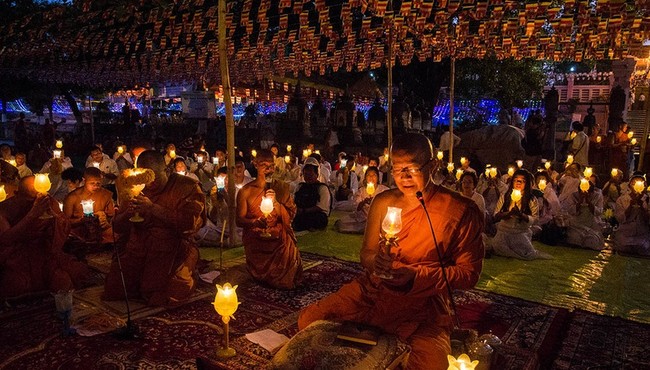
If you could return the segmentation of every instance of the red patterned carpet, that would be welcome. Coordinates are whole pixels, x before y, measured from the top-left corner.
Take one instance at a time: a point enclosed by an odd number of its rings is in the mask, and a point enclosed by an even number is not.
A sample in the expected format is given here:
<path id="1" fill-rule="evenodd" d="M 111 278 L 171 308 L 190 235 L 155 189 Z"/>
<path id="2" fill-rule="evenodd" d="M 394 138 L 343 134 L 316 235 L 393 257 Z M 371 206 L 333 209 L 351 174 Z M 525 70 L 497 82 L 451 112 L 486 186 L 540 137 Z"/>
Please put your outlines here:
<path id="1" fill-rule="evenodd" d="M 15 369 L 195 369 L 197 356 L 216 362 L 213 355 L 220 339 L 221 325 L 208 297 L 170 310 L 155 313 L 135 321 L 142 334 L 142 338 L 131 341 L 120 341 L 107 334 L 90 337 L 73 336 L 65 337 L 60 336 L 61 324 L 55 313 L 53 301 L 49 298 L 34 301 L 23 307 L 0 312 L 0 368 Z M 490 330 L 504 341 L 494 368 L 503 369 L 551 368 L 564 369 L 586 369 L 595 364 L 609 368 L 648 368 L 648 353 L 639 349 L 648 342 L 650 330 L 647 325 L 581 312 L 570 313 L 565 310 L 480 291 L 456 293 L 462 325 L 485 333 Z M 268 328 L 291 337 L 297 331 L 296 320 L 298 310 L 336 290 L 360 272 L 360 265 L 306 253 L 302 257 L 308 261 L 324 261 L 305 272 L 305 284 L 295 291 L 280 291 L 249 282 L 244 283 L 237 289 L 241 304 L 231 325 L 233 345 L 238 351 L 238 357 L 219 365 L 224 368 L 247 369 L 263 367 L 272 357 L 267 351 L 245 339 L 242 334 Z"/>

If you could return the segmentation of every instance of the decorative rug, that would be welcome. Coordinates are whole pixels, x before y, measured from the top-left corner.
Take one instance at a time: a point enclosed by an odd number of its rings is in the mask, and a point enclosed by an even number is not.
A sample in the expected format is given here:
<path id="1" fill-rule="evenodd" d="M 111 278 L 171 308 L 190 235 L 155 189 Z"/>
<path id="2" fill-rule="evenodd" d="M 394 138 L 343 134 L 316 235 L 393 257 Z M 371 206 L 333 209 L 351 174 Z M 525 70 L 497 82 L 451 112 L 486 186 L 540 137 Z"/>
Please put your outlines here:
<path id="1" fill-rule="evenodd" d="M 595 315 L 579 310 L 574 313 L 561 348 L 556 358 L 552 368 L 560 370 L 569 369 L 588 369 L 592 370 L 603 369 L 650 369 L 650 353 L 649 349 L 650 337 L 650 324 L 641 324 L 618 318 Z"/>
<path id="2" fill-rule="evenodd" d="M 332 258 L 303 253 L 304 261 L 323 261 L 305 271 L 303 285 L 292 291 L 277 290 L 249 281 L 241 284 L 237 290 L 241 304 L 231 324 L 231 344 L 238 352 L 238 356 L 228 361 L 220 362 L 213 356 L 222 335 L 222 323 L 211 304 L 212 296 L 198 299 L 179 307 L 160 312 L 134 320 L 142 335 L 138 340 L 121 341 L 107 334 L 90 337 L 73 336 L 61 337 L 62 322 L 55 314 L 53 299 L 47 297 L 30 306 L 3 313 L 0 324 L 0 359 L 0 369 L 129 369 L 150 368 L 173 369 L 195 369 L 197 358 L 207 359 L 212 367 L 230 369 L 248 369 L 265 367 L 272 355 L 261 347 L 245 339 L 244 334 L 268 328 L 290 337 L 297 332 L 297 318 L 299 310 L 338 289 L 361 272 L 361 265 Z M 647 353 L 632 351 L 634 340 L 641 346 L 648 341 L 648 328 L 632 322 L 579 312 L 572 315 L 565 310 L 486 292 L 474 290 L 455 294 L 463 328 L 474 328 L 481 334 L 491 331 L 502 339 L 505 344 L 497 351 L 495 370 L 545 368 L 555 360 L 558 369 L 578 368 L 589 361 L 611 365 L 620 358 L 622 364 L 647 365 Z M 596 342 L 598 338 L 609 352 L 601 358 L 595 351 L 603 351 Z M 622 337 L 625 332 L 633 339 L 623 343 Z M 624 343 L 624 357 L 617 357 Z"/>

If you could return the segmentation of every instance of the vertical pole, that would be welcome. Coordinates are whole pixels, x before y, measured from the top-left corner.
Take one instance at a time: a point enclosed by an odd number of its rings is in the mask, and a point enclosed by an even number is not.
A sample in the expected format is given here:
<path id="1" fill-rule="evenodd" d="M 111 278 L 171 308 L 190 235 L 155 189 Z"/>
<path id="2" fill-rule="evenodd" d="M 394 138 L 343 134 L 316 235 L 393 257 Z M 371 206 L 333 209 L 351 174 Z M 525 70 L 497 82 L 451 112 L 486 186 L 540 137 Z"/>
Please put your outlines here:
<path id="1" fill-rule="evenodd" d="M 639 161 L 637 167 L 637 171 L 643 171 L 643 167 L 644 159 L 647 143 L 647 139 L 649 134 L 650 128 L 650 102 L 647 101 L 645 109 L 645 122 L 644 126 L 643 135 L 641 139 L 641 145 L 639 157 Z"/>
<path id="2" fill-rule="evenodd" d="M 393 72 L 393 30 L 391 25 L 389 30 L 388 43 L 388 59 L 387 63 L 388 77 L 388 92 L 387 90 L 388 107 L 386 125 L 387 132 L 388 138 L 387 144 L 388 144 L 389 151 L 392 150 L 393 134 L 392 116 L 393 108 Z M 391 180 L 391 171 L 388 171 L 387 176 L 387 185 Z M 388 159 L 392 161 L 392 157 Z"/>
<path id="3" fill-rule="evenodd" d="M 452 56 L 451 59 L 450 84 L 449 105 L 450 103 L 449 124 L 449 132 L 450 136 L 449 141 L 450 141 L 449 154 L 449 162 L 453 163 L 454 136 L 454 125 L 453 121 L 454 117 L 454 105 L 455 83 L 455 57 Z"/>
<path id="4" fill-rule="evenodd" d="M 231 89 L 227 56 L 226 21 L 226 0 L 219 0 L 218 5 L 218 35 L 219 57 L 220 70 L 225 108 L 227 144 L 228 189 L 228 215 L 229 239 L 228 243 L 230 247 L 234 246 L 236 204 L 234 171 L 235 167 L 235 129 L 233 115 L 233 110 L 231 96 Z"/>
<path id="5" fill-rule="evenodd" d="M 89 107 L 90 125 L 91 131 L 91 135 L 92 145 L 94 146 L 96 142 L 95 139 L 94 120 L 92 109 L 92 101 L 89 95 L 88 97 Z"/>

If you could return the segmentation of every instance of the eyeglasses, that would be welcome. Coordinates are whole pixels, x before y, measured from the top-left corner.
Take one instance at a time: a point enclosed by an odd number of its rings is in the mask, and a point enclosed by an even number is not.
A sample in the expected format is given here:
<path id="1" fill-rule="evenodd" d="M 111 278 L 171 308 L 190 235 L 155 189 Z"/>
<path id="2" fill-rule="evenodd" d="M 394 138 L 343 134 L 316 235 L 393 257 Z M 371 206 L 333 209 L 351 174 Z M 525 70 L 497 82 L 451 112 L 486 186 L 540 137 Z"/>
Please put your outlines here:
<path id="1" fill-rule="evenodd" d="M 407 173 L 411 176 L 415 176 L 420 174 L 422 171 L 431 161 L 430 160 L 420 167 L 412 167 L 394 168 L 390 171 L 394 177 L 401 176 Z"/>

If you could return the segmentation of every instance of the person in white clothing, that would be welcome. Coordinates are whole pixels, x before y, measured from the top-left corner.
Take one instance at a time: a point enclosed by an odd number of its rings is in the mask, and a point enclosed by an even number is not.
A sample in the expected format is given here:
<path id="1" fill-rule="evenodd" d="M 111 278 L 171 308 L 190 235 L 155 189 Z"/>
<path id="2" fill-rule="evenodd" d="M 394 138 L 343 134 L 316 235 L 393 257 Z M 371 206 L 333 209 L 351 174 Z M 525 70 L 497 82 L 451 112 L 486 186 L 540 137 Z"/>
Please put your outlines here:
<path id="1" fill-rule="evenodd" d="M 572 141 L 570 151 L 574 158 L 573 161 L 583 166 L 587 166 L 588 164 L 589 143 L 589 139 L 586 133 L 584 133 L 582 123 L 576 121 L 572 124 L 573 128 L 573 132 L 570 134 L 572 137 Z"/>

